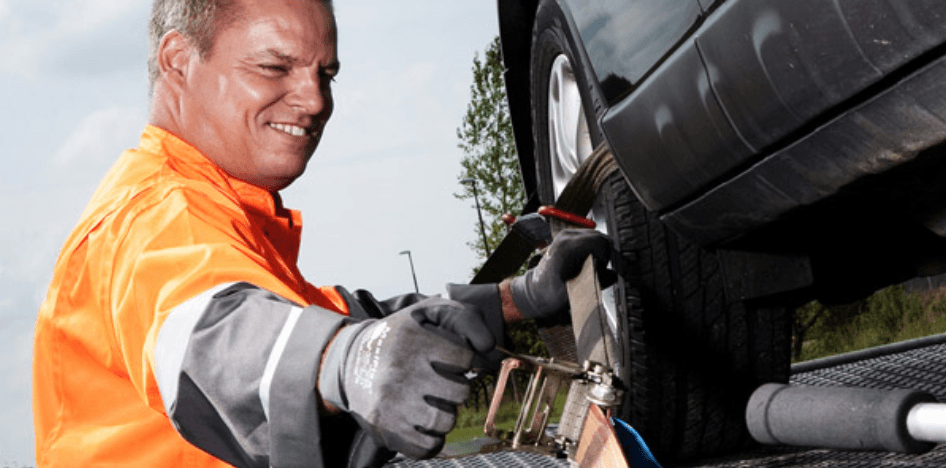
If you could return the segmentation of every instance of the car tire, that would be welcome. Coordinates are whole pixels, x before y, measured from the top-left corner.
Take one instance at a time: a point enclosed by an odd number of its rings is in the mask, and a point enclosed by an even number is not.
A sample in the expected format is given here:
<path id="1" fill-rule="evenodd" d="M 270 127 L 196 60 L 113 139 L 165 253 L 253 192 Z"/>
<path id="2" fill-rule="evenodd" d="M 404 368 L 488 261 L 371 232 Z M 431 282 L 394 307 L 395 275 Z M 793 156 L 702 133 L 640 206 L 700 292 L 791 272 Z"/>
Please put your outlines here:
<path id="1" fill-rule="evenodd" d="M 615 371 L 625 387 L 625 399 L 616 414 L 636 428 L 661 460 L 685 460 L 729 452 L 746 445 L 749 439 L 744 420 L 745 406 L 752 391 L 764 382 L 787 382 L 790 363 L 791 313 L 787 307 L 727 301 L 722 274 L 716 254 L 687 241 L 665 227 L 658 217 L 640 203 L 620 174 L 614 174 L 599 194 L 591 216 L 612 236 L 618 256 L 611 261 L 620 278 L 610 293 L 613 333 L 620 349 Z M 545 205 L 554 202 L 569 169 L 581 161 L 602 138 L 594 120 L 583 117 L 596 114 L 601 107 L 581 70 L 566 18 L 555 1 L 545 0 L 539 4 L 532 36 L 531 81 L 536 169 L 540 201 Z M 578 121 L 567 122 L 578 108 Z"/>

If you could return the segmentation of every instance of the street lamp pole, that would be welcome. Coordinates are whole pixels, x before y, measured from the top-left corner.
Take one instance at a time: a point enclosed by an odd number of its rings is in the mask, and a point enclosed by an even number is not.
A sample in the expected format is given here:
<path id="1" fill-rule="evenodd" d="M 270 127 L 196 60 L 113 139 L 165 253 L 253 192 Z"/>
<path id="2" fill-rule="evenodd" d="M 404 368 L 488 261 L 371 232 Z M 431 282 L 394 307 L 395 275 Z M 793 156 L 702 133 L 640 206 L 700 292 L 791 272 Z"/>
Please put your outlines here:
<path id="1" fill-rule="evenodd" d="M 485 231 L 485 227 L 478 198 L 476 182 L 476 178 L 463 178 L 459 183 L 472 185 L 473 193 L 477 211 L 481 233 L 487 255 L 487 257 L 491 256 L 491 249 L 489 245 Z"/>
<path id="2" fill-rule="evenodd" d="M 419 295 L 419 290 L 415 271 L 414 266 L 412 259 L 411 250 L 406 250 L 401 252 L 400 251 L 400 255 L 407 255 L 409 259 L 413 280 L 415 286 L 415 290 Z"/>

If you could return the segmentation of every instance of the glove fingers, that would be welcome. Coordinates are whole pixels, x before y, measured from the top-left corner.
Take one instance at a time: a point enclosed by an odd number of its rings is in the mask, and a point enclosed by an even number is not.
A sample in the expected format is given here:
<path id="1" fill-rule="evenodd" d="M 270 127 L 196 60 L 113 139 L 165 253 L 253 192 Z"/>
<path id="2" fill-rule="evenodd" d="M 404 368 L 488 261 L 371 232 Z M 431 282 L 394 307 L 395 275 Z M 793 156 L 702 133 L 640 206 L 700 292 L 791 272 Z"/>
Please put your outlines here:
<path id="1" fill-rule="evenodd" d="M 414 310 L 412 316 L 428 330 L 456 344 L 471 348 L 481 353 L 490 352 L 495 346 L 495 339 L 490 329 L 474 306 L 442 299 L 440 303 L 435 303 L 421 309 Z"/>
<path id="2" fill-rule="evenodd" d="M 597 272 L 598 276 L 599 285 L 602 290 L 607 288 L 613 285 L 617 282 L 618 278 L 618 274 L 613 270 L 609 269 L 605 267 L 600 267 Z"/>
<path id="3" fill-rule="evenodd" d="M 562 249 L 568 249 L 568 263 L 563 272 L 563 280 L 571 279 L 579 273 L 582 265 L 589 254 L 593 256 L 597 264 L 606 265 L 611 259 L 611 243 L 609 238 L 604 234 L 598 231 L 588 230 L 564 230 L 558 236 L 564 236 L 562 240 Z"/>
<path id="4" fill-rule="evenodd" d="M 432 361 L 431 366 L 439 376 L 457 383 L 466 384 L 467 380 L 465 376 L 469 370 L 475 358 L 471 360 L 470 365 L 462 365 L 443 363 L 445 362 Z"/>
<path id="5" fill-rule="evenodd" d="M 445 328 L 450 332 L 462 337 L 468 345 L 474 350 L 480 353 L 486 353 L 494 349 L 495 345 L 495 339 L 491 330 L 482 318 L 481 314 L 476 311 L 474 306 L 466 305 L 462 311 L 459 311 L 446 319 Z"/>
<path id="6" fill-rule="evenodd" d="M 468 382 L 464 379 L 460 380 L 444 377 L 438 374 L 430 376 L 431 385 L 425 395 L 425 398 L 430 397 L 436 398 L 456 405 L 461 404 L 469 397 L 470 389 Z"/>
<path id="7" fill-rule="evenodd" d="M 602 265 L 606 265 L 611 260 L 612 254 L 612 246 L 610 238 L 600 232 L 595 237 L 593 243 L 592 254 L 597 262 Z"/>
<path id="8" fill-rule="evenodd" d="M 421 432 L 430 435 L 444 435 L 452 430 L 456 422 L 457 415 L 456 414 L 457 409 L 456 405 L 444 400 L 430 396 L 425 396 L 424 399 L 432 409 L 427 416 L 427 422 L 414 428 Z"/>
<path id="9" fill-rule="evenodd" d="M 345 390 L 351 413 L 387 447 L 417 458 L 435 456 L 443 446 L 444 436 L 456 423 L 456 406 L 466 400 L 470 393 L 469 385 L 463 375 L 472 364 L 474 353 L 461 335 L 476 320 L 482 321 L 476 309 L 467 309 L 455 302 L 444 299 L 434 299 L 421 302 L 358 330 L 345 363 Z M 477 317 L 473 320 L 466 317 L 470 311 Z"/>

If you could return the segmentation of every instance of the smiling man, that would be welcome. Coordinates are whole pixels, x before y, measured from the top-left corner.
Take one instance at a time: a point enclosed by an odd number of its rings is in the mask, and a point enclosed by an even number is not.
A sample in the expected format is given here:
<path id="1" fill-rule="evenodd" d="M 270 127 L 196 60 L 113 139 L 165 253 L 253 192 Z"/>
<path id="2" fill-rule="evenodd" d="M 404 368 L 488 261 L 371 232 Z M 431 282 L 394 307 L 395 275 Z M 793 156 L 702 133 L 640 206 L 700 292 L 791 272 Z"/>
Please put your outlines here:
<path id="1" fill-rule="evenodd" d="M 213 46 L 202 53 L 193 53 L 191 42 L 180 32 L 173 29 L 161 37 L 153 67 L 158 67 L 161 79 L 157 80 L 151 122 L 194 146 L 230 176 L 270 191 L 279 191 L 302 174 L 333 111 L 331 84 L 339 70 L 334 19 L 327 2 L 308 1 L 288 3 L 243 0 L 229 5 L 234 11 L 224 11 Z M 162 99 L 172 94 L 176 99 Z"/>
<path id="2" fill-rule="evenodd" d="M 566 283 L 590 252 L 605 260 L 609 251 L 608 239 L 591 231 L 559 234 L 538 267 L 523 277 L 496 285 L 448 285 L 450 299 L 407 295 L 380 302 L 366 292 L 310 285 L 296 266 L 301 230 L 301 214 L 283 207 L 279 192 L 304 173 L 333 109 L 331 83 L 339 70 L 334 14 L 328 0 L 156 0 L 151 23 L 152 113 L 137 148 L 124 152 L 102 182 L 63 248 L 37 322 L 34 358 L 34 416 L 39 467 L 113 466 L 130 467 L 267 467 L 378 466 L 398 451 L 413 457 L 431 457 L 439 451 L 469 390 L 462 376 L 472 366 L 474 354 L 487 354 L 502 337 L 503 321 L 552 316 L 567 311 Z"/>

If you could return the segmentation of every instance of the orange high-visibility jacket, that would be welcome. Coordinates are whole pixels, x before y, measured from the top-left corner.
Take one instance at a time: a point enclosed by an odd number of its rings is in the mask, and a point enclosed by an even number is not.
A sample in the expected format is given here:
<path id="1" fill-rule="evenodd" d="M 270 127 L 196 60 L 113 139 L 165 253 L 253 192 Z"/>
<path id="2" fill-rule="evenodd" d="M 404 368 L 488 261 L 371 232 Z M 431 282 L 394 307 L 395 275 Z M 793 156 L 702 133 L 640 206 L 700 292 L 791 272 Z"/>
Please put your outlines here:
<path id="1" fill-rule="evenodd" d="M 315 380 L 322 349 L 346 317 L 348 306 L 336 288 L 315 288 L 304 279 L 296 267 L 301 225 L 299 213 L 282 208 L 278 196 L 230 177 L 184 141 L 159 128 L 147 126 L 138 148 L 125 151 L 100 185 L 62 251 L 36 324 L 33 399 L 38 467 L 201 467 L 234 465 L 251 466 L 321 466 Z"/>

